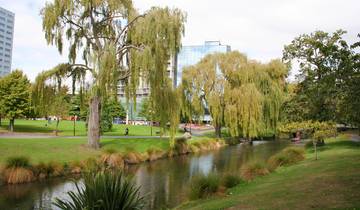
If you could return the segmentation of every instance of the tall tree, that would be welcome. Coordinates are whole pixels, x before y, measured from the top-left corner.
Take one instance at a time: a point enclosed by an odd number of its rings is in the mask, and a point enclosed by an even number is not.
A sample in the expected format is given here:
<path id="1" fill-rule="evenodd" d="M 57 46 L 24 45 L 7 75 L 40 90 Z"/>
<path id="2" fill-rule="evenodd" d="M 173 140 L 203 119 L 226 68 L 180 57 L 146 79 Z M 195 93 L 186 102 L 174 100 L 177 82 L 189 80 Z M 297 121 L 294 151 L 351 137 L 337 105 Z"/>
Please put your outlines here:
<path id="1" fill-rule="evenodd" d="M 300 68 L 300 72 L 298 76 L 298 97 L 304 99 L 302 105 L 307 107 L 309 113 L 303 117 L 306 119 L 325 121 L 327 120 L 340 121 L 339 116 L 339 103 L 342 99 L 342 87 L 344 83 L 341 75 L 350 70 L 351 72 L 351 58 L 353 53 L 350 47 L 342 37 L 347 32 L 339 30 L 331 34 L 321 31 L 315 31 L 314 33 L 301 35 L 293 40 L 289 45 L 285 46 L 283 53 L 283 57 L 284 61 L 289 63 L 293 62 L 297 62 Z"/>
<path id="2" fill-rule="evenodd" d="M 56 72 L 61 65 L 51 70 L 43 72 L 36 77 L 35 82 L 32 87 L 32 103 L 35 108 L 35 112 L 42 116 L 48 117 L 49 116 L 55 116 L 56 120 L 55 135 L 59 134 L 58 133 L 58 128 L 60 121 L 60 119 L 69 116 L 70 104 L 70 97 L 68 94 L 68 88 L 62 84 L 62 80 L 60 75 L 53 74 L 53 72 Z M 49 77 L 49 74 L 54 75 L 50 77 L 55 83 L 54 85 L 50 82 L 46 83 Z"/>
<path id="3" fill-rule="evenodd" d="M 249 59 L 240 53 L 235 51 L 224 55 L 220 58 L 219 66 L 223 73 L 225 78 L 228 83 L 225 87 L 225 122 L 229 129 L 232 136 L 242 136 L 250 140 L 268 131 L 275 131 L 279 121 L 280 109 L 284 99 L 285 78 L 288 73 L 288 67 L 279 60 L 273 60 L 268 63 L 264 64 Z"/>
<path id="4" fill-rule="evenodd" d="M 181 86 L 182 92 L 182 113 L 187 117 L 191 119 L 195 117 L 200 117 L 204 115 L 206 110 L 209 110 L 217 138 L 221 136 L 221 130 L 224 120 L 224 110 L 225 106 L 224 99 L 224 90 L 225 80 L 218 67 L 218 61 L 220 54 L 210 54 L 204 58 L 197 64 L 193 66 L 190 66 L 184 69 Z"/>
<path id="5" fill-rule="evenodd" d="M 287 74 L 287 67 L 280 60 L 274 60 L 266 64 L 262 64 L 255 61 L 249 60 L 241 53 L 235 51 L 230 53 L 209 55 L 203 59 L 197 64 L 185 69 L 182 82 L 183 104 L 185 114 L 189 106 L 201 113 L 206 107 L 209 108 L 217 136 L 220 136 L 221 131 L 221 127 L 224 123 L 228 128 L 232 136 L 242 136 L 250 139 L 263 133 L 267 130 L 275 130 L 279 117 L 279 111 L 283 101 L 285 78 Z"/>
<path id="6" fill-rule="evenodd" d="M 8 75 L 0 79 L 0 88 L 1 102 L 2 108 L 1 108 L 3 116 L 9 119 L 10 123 L 9 124 L 9 128 L 12 133 L 14 130 L 14 123 L 16 118 L 25 117 L 26 113 L 27 113 L 30 106 L 30 88 L 31 86 L 29 81 L 22 71 L 18 70 L 14 70 Z"/>
<path id="7" fill-rule="evenodd" d="M 136 97 L 136 89 L 140 76 L 149 82 L 151 89 L 151 96 L 156 104 L 158 113 L 161 117 L 161 123 L 164 128 L 170 120 L 172 132 L 174 138 L 178 121 L 176 103 L 173 99 L 177 98 L 168 78 L 166 72 L 168 60 L 177 54 L 180 47 L 185 18 L 184 14 L 179 9 L 159 8 L 153 7 L 144 14 L 139 14 L 134 8 L 131 0 L 54 0 L 50 3 L 47 3 L 42 11 L 43 23 L 43 28 L 47 42 L 56 45 L 60 53 L 63 51 L 63 43 L 65 38 L 69 43 L 69 63 L 66 68 L 66 76 L 72 75 L 72 78 L 85 79 L 76 75 L 86 73 L 91 76 L 91 83 L 88 124 L 88 144 L 94 148 L 99 148 L 100 128 L 100 115 L 101 103 L 105 102 L 109 96 L 113 96 L 117 94 L 118 81 L 123 80 L 128 85 L 127 92 L 127 97 Z M 82 53 L 82 62 L 78 62 L 78 53 Z"/>
<path id="8" fill-rule="evenodd" d="M 358 50 L 360 46 L 360 41 L 359 41 L 350 46 L 352 50 L 351 58 L 350 67 L 346 68 L 346 70 L 342 73 L 340 78 L 344 81 L 344 85 L 342 85 L 342 93 L 343 99 L 340 108 L 348 123 L 357 126 L 360 134 L 360 89 L 360 54 Z M 360 39 L 360 34 L 358 36 Z"/>

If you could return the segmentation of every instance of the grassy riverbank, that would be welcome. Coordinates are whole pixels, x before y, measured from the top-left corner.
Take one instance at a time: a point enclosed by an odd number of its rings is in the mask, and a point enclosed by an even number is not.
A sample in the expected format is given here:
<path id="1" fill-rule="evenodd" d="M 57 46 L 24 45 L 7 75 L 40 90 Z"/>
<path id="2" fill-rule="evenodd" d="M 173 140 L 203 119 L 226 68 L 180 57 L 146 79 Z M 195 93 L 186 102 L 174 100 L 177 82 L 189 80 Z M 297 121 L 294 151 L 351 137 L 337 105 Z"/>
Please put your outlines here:
<path id="1" fill-rule="evenodd" d="M 15 120 L 15 124 L 14 131 L 24 133 L 36 133 L 47 134 L 52 135 L 56 127 L 56 121 L 52 121 L 50 125 L 46 120 L 31 120 L 19 119 Z M 129 128 L 129 136 L 151 136 L 151 128 L 152 130 L 152 135 L 159 135 L 155 133 L 160 131 L 160 127 L 154 127 L 137 125 L 114 124 L 112 129 L 110 132 L 106 132 L 102 135 L 111 136 L 123 136 L 126 127 Z M 73 136 L 74 122 L 72 121 L 62 120 L 59 124 L 59 131 L 58 136 Z M 75 121 L 75 132 L 76 136 L 86 136 L 86 126 L 84 121 Z M 0 132 L 8 132 L 8 127 L 9 121 L 3 119 L 0 128 Z"/>
<path id="2" fill-rule="evenodd" d="M 101 139 L 102 148 L 99 150 L 94 150 L 85 146 L 87 142 L 87 138 L 60 138 L 25 139 L 14 139 L 16 138 L 4 139 L 0 138 L 0 165 L 4 164 L 7 158 L 13 156 L 22 156 L 29 157 L 32 163 L 55 161 L 61 163 L 83 160 L 90 157 L 95 157 L 101 154 L 101 151 L 111 148 L 119 152 L 123 152 L 127 149 L 129 149 L 142 153 L 151 148 L 157 148 L 163 150 L 167 150 L 169 147 L 168 139 L 117 139 L 111 138 Z"/>
<path id="3" fill-rule="evenodd" d="M 343 136 L 328 141 L 326 146 L 320 149 L 319 156 L 319 160 L 314 161 L 314 154 L 311 149 L 307 150 L 306 159 L 298 164 L 286 167 L 281 167 L 269 175 L 263 177 L 259 177 L 252 181 L 241 184 L 229 190 L 226 196 L 218 197 L 212 197 L 208 199 L 193 201 L 178 207 L 175 209 L 197 209 L 201 210 L 210 209 L 310 209 L 326 209 L 330 208 L 345 209 L 354 209 L 360 207 L 360 142 L 354 142 Z"/>

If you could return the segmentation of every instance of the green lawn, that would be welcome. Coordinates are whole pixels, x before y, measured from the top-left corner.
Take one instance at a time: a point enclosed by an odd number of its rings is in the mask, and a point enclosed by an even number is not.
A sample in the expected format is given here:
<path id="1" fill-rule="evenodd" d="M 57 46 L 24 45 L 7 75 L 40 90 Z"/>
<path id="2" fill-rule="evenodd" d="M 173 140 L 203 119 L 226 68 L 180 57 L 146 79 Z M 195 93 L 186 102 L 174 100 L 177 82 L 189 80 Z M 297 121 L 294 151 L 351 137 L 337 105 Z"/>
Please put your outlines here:
<path id="1" fill-rule="evenodd" d="M 90 149 L 85 146 L 87 142 L 86 138 L 60 138 L 28 139 L 8 139 L 0 138 L 0 165 L 2 165 L 7 158 L 11 156 L 25 156 L 29 157 L 32 163 L 55 161 L 58 162 L 67 162 L 77 160 L 83 160 L 89 157 L 94 157 L 100 154 L 102 149 L 113 148 L 120 152 L 126 150 L 127 148 L 131 148 L 139 152 L 145 152 L 148 148 L 153 147 L 161 149 L 168 149 L 169 146 L 168 139 L 115 139 L 111 138 L 107 139 L 101 139 L 101 143 L 102 147 L 101 150 L 96 150 Z"/>
<path id="2" fill-rule="evenodd" d="M 15 132 L 41 133 L 45 133 L 52 134 L 52 133 L 56 126 L 56 122 L 52 121 L 50 125 L 44 120 L 29 120 L 19 119 L 15 121 Z M 112 136 L 120 136 L 124 135 L 125 128 L 128 127 L 130 136 L 151 136 L 151 126 L 134 125 L 114 124 L 112 131 L 103 133 L 103 135 Z M 64 120 L 60 121 L 59 128 L 60 132 L 59 133 L 60 136 L 73 136 L 73 121 L 68 121 Z M 75 125 L 75 130 L 76 136 L 86 136 L 85 122 L 81 121 L 77 121 Z M 9 120 L 2 120 L 2 126 L 0 126 L 0 132 L 5 132 L 7 131 Z M 159 127 L 153 127 L 153 135 L 159 135 L 155 133 L 160 130 Z"/>
<path id="3" fill-rule="evenodd" d="M 320 209 L 360 209 L 360 142 L 352 142 L 343 138 L 336 138 L 338 139 L 328 140 L 326 146 L 322 148 L 319 154 L 319 160 L 315 161 L 314 155 L 310 149 L 307 153 L 306 159 L 298 164 L 292 166 L 279 168 L 277 171 L 267 176 L 258 178 L 251 182 L 241 184 L 234 188 L 229 190 L 227 196 L 219 197 L 213 197 L 208 199 L 189 202 L 175 209 L 196 209 L 200 210 L 221 209 Z"/>

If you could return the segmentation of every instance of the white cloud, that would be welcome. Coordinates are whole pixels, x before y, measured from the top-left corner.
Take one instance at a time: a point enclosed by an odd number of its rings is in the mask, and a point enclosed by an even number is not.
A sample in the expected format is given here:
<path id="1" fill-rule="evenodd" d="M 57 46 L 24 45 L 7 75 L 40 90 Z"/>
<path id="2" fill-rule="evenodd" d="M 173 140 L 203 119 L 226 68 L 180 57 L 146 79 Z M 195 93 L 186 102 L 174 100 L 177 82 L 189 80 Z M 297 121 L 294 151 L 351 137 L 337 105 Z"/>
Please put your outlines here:
<path id="1" fill-rule="evenodd" d="M 232 49 L 246 53 L 251 58 L 258 59 L 264 61 L 281 57 L 283 46 L 300 34 L 321 30 L 332 32 L 340 28 L 349 31 L 345 38 L 351 42 L 355 41 L 357 33 L 360 33 L 360 23 L 357 18 L 360 10 L 360 2 L 356 0 L 345 0 L 341 1 L 335 0 L 224 0 L 220 1 L 204 0 L 135 0 L 135 6 L 144 12 L 152 6 L 162 6 L 177 7 L 187 12 L 186 34 L 183 40 L 183 45 L 194 44 L 201 44 L 206 40 L 219 40 L 224 44 L 231 45 Z M 22 69 L 33 79 L 38 72 L 50 68 L 60 62 L 66 61 L 66 57 L 59 55 L 55 47 L 47 46 L 41 26 L 40 8 L 45 4 L 45 0 L 0 0 L 1 6 L 16 13 L 13 61 L 13 67 Z"/>

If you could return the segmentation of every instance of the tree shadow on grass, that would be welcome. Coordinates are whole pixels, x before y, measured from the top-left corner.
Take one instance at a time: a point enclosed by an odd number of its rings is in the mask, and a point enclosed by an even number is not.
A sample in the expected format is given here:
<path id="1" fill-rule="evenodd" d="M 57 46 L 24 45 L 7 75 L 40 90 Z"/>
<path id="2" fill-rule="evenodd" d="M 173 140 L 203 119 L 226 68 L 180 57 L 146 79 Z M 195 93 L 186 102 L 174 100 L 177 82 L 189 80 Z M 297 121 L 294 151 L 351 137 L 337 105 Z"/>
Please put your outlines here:
<path id="1" fill-rule="evenodd" d="M 16 125 L 16 123 L 15 122 L 14 131 L 15 132 L 20 132 L 37 133 L 52 133 L 53 131 L 54 130 L 50 127 L 43 127 L 28 125 Z M 3 130 L 8 130 L 8 125 L 2 125 L 1 128 Z"/>

